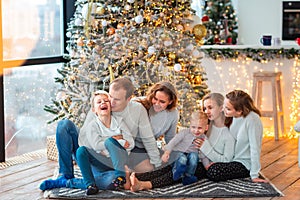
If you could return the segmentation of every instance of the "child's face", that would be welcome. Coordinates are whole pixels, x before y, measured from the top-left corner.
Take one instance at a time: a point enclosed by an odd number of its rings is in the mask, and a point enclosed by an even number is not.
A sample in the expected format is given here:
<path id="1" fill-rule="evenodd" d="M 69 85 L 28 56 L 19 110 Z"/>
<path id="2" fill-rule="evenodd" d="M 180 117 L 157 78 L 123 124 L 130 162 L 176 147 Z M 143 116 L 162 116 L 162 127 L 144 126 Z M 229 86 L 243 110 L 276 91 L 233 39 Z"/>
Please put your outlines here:
<path id="1" fill-rule="evenodd" d="M 208 129 L 208 120 L 191 120 L 190 125 L 190 130 L 195 137 L 200 136 L 200 135 L 205 133 Z"/>
<path id="2" fill-rule="evenodd" d="M 94 102 L 94 106 L 93 111 L 99 116 L 110 115 L 111 109 L 110 101 L 107 95 L 103 94 L 101 94 L 96 96 L 95 95 Z"/>

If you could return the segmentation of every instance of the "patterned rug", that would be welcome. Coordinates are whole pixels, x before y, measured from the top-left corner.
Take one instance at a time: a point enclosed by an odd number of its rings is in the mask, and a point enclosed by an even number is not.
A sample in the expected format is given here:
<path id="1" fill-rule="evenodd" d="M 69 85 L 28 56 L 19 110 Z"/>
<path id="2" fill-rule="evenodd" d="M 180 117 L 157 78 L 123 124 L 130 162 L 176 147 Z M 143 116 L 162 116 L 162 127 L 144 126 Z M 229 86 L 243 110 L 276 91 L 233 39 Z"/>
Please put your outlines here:
<path id="1" fill-rule="evenodd" d="M 185 186 L 178 184 L 171 186 L 145 191 L 133 192 L 125 190 L 111 191 L 100 191 L 98 194 L 89 196 L 85 195 L 85 190 L 77 189 L 64 188 L 60 188 L 44 191 L 44 198 L 65 199 L 113 199 L 120 198 L 124 199 L 149 198 L 236 198 L 267 197 L 284 196 L 273 184 L 265 183 L 253 183 L 250 178 L 245 178 L 243 179 L 238 179 L 221 182 L 213 182 L 206 179 L 203 179 L 193 184 Z"/>

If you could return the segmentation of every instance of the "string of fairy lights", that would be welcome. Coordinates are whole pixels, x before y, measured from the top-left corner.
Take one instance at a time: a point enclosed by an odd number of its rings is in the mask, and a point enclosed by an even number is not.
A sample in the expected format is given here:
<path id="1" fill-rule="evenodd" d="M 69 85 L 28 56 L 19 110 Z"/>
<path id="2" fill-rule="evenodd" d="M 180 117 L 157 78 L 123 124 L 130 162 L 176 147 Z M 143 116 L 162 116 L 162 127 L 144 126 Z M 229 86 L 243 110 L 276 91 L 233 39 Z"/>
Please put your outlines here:
<path id="1" fill-rule="evenodd" d="M 203 54 L 200 49 L 201 40 L 203 36 L 204 26 L 200 24 L 188 25 L 192 23 L 193 12 L 189 0 L 161 0 L 142 1 L 132 0 L 120 1 L 106 0 L 82 0 L 76 2 L 76 8 L 73 19 L 71 20 L 67 29 L 68 48 L 69 55 L 65 55 L 71 60 L 60 71 L 63 76 L 56 79 L 63 85 L 58 98 L 53 100 L 53 104 L 45 106 L 45 110 L 56 115 L 52 122 L 65 117 L 73 120 L 77 125 L 81 125 L 89 107 L 89 102 L 85 100 L 90 98 L 91 92 L 96 89 L 108 89 L 108 83 L 118 76 L 128 76 L 132 81 L 137 89 L 137 96 L 144 95 L 150 85 L 162 80 L 167 80 L 173 83 L 178 91 L 180 99 L 180 125 L 187 125 L 190 112 L 200 106 L 197 102 L 208 92 L 205 74 L 201 62 Z"/>
<path id="2" fill-rule="evenodd" d="M 294 131 L 294 126 L 300 119 L 300 60 L 297 55 L 293 58 L 276 58 L 265 60 L 258 62 L 254 59 L 249 58 L 242 54 L 239 55 L 233 58 L 220 57 L 216 58 L 206 55 L 207 57 L 214 61 L 215 69 L 217 70 L 212 71 L 208 79 L 212 83 L 216 84 L 219 87 L 223 87 L 223 90 L 227 92 L 234 88 L 238 89 L 239 88 L 244 90 L 250 94 L 252 94 L 253 81 L 252 74 L 256 71 L 276 71 L 274 72 L 282 71 L 284 72 L 281 78 L 282 83 L 283 97 L 285 100 L 285 120 L 286 121 L 285 132 L 282 137 L 295 138 L 300 134 Z M 266 125 L 264 128 L 264 136 L 274 136 L 273 118 L 266 118 L 264 122 Z M 262 109 L 267 110 L 271 109 L 272 104 L 269 103 L 271 97 L 264 96 L 262 100 Z M 207 69 L 210 66 L 206 66 Z"/>
<path id="3" fill-rule="evenodd" d="M 293 91 L 293 95 L 291 98 L 291 103 L 290 108 L 291 112 L 289 117 L 292 124 L 296 124 L 298 120 L 299 122 L 300 116 L 300 75 L 300 59 L 296 57 L 294 61 L 292 73 L 293 75 L 293 85 L 292 83 Z M 291 126 L 289 131 L 290 135 L 290 137 L 297 136 L 297 133 L 295 132 L 293 127 Z M 299 136 L 299 133 L 298 134 Z"/>

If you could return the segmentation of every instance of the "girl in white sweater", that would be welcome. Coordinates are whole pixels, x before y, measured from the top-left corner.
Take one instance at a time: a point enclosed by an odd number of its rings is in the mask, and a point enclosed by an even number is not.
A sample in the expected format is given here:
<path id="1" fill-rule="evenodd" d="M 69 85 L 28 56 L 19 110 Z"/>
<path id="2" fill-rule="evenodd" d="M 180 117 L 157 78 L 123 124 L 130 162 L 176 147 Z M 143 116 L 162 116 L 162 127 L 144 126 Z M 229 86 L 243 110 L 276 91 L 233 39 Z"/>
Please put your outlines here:
<path id="1" fill-rule="evenodd" d="M 200 147 L 200 151 L 212 161 L 212 162 L 209 166 L 205 166 L 205 167 L 209 174 L 212 169 L 208 170 L 214 163 L 219 162 L 228 162 L 232 161 L 234 153 L 235 140 L 231 134 L 230 134 L 228 126 L 229 126 L 231 122 L 229 118 L 225 117 L 223 110 L 224 98 L 223 94 L 217 93 L 209 93 L 203 97 L 202 102 L 203 100 L 203 109 L 207 115 L 210 121 L 210 125 L 207 134 L 207 140 L 203 141 Z"/>
<path id="2" fill-rule="evenodd" d="M 249 177 L 250 176 L 253 182 L 268 182 L 266 180 L 259 178 L 260 164 L 260 159 L 261 147 L 263 132 L 263 126 L 260 117 L 260 112 L 255 106 L 251 97 L 245 92 L 241 90 L 233 90 L 227 94 L 224 103 L 224 107 L 225 117 L 233 117 L 232 123 L 230 126 L 230 132 L 236 140 L 236 145 L 235 145 L 233 162 L 225 163 L 220 163 L 220 167 L 213 172 L 213 176 L 215 181 L 220 181 L 232 179 L 237 178 Z"/>

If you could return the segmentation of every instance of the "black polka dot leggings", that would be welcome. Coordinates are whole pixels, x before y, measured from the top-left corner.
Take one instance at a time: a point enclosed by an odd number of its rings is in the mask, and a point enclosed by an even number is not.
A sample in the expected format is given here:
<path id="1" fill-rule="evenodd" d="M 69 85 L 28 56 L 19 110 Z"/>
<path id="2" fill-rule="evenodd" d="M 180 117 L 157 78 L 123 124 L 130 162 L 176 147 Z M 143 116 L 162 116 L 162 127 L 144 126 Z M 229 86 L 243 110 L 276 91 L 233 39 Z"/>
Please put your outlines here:
<path id="1" fill-rule="evenodd" d="M 215 163 L 209 167 L 206 174 L 208 178 L 209 179 L 213 181 L 223 181 L 232 179 L 249 177 L 250 175 L 250 171 L 242 164 L 238 162 L 233 162 L 225 163 L 217 162 L 219 163 Z"/>
<path id="2" fill-rule="evenodd" d="M 163 167 L 154 171 L 143 173 L 136 173 L 136 177 L 141 181 L 150 181 L 152 185 L 152 188 L 158 188 L 166 186 L 169 186 L 181 182 L 181 180 L 175 181 L 173 179 L 172 166 L 170 165 Z M 206 171 L 202 164 L 203 163 L 198 163 L 197 170 L 196 168 L 195 176 L 199 179 L 206 177 L 206 175 L 205 177 Z"/>

